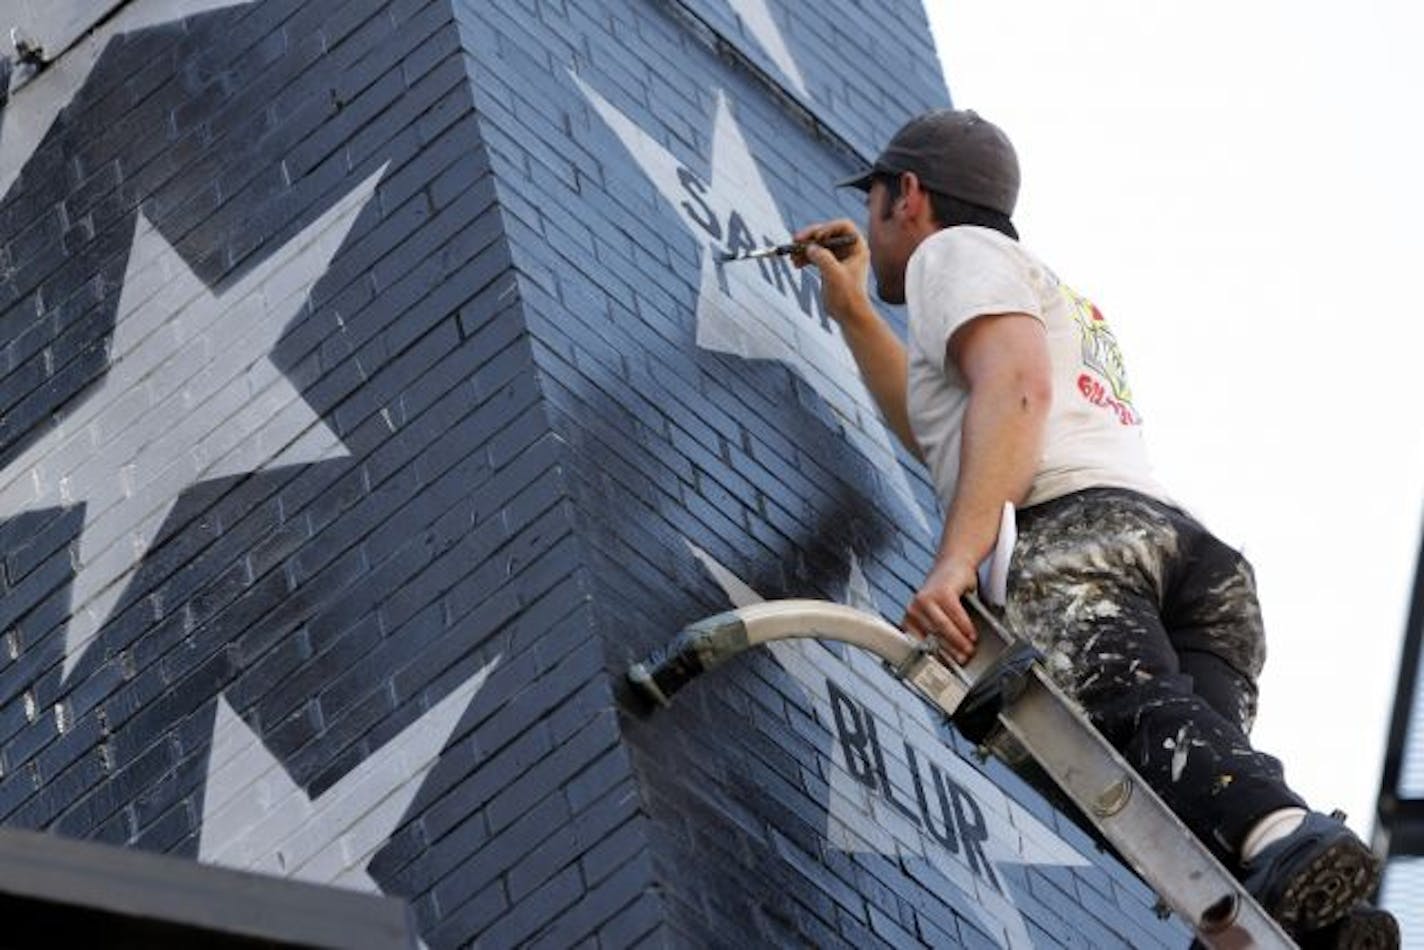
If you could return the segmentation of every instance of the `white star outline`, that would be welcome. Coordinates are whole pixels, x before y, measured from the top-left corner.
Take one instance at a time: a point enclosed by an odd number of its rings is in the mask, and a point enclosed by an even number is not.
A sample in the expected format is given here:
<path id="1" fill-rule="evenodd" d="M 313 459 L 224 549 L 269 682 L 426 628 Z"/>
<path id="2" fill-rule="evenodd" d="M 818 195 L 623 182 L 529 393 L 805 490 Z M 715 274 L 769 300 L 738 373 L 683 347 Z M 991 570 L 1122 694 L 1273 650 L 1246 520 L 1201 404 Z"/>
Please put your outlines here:
<path id="1" fill-rule="evenodd" d="M 930 529 L 925 512 L 916 499 L 881 418 L 834 320 L 806 315 L 794 300 L 801 287 L 784 258 L 722 265 L 718 241 L 736 229 L 744 243 L 783 240 L 790 233 L 722 93 L 718 90 L 711 159 L 711 182 L 705 186 L 673 154 L 571 71 L 571 78 L 605 123 L 610 127 L 664 199 L 677 210 L 687 228 L 702 243 L 700 284 L 696 309 L 696 343 L 702 348 L 747 358 L 782 361 L 813 388 L 840 421 L 845 438 L 867 458 L 926 535 Z"/>
<path id="2" fill-rule="evenodd" d="M 801 638 L 769 642 L 767 648 L 812 704 L 820 722 L 835 734 L 834 718 L 828 683 L 833 682 L 875 717 L 881 741 L 903 736 L 944 774 L 975 798 L 992 832 L 985 844 L 987 859 L 993 864 L 1087 867 L 1092 863 L 943 743 L 937 732 L 937 721 L 931 710 L 866 651 L 848 647 L 844 663 L 814 642 Z M 1017 950 L 1034 947 L 1026 923 L 1007 889 L 1002 892 L 984 883 L 968 867 L 852 775 L 837 743 L 831 744 L 826 838 L 833 847 L 847 852 L 868 852 L 925 859 L 972 899 L 957 908 L 971 911 L 1004 946 Z M 764 601 L 757 592 L 704 550 L 684 538 L 689 549 L 737 609 Z M 877 614 L 874 595 L 853 553 L 844 601 L 849 605 Z"/>
<path id="3" fill-rule="evenodd" d="M 6 194 L 56 119 L 82 87 L 113 37 L 218 9 L 246 5 L 253 0 L 133 0 L 83 38 L 47 64 L 44 70 L 14 90 L 19 72 L 11 73 L 12 93 L 0 117 L 0 198 Z"/>
<path id="4" fill-rule="evenodd" d="M 453 730 L 502 657 L 496 657 L 314 799 L 293 782 L 284 769 L 223 696 L 218 699 L 204 791 L 198 860 L 207 863 L 373 893 L 381 892 L 366 866 L 388 841 L 433 768 Z"/>
<path id="5" fill-rule="evenodd" d="M 349 456 L 347 448 L 270 359 L 271 348 L 307 304 L 310 291 L 326 270 L 385 172 L 384 165 L 283 246 L 215 295 L 139 211 L 110 344 L 110 364 L 101 381 L 74 411 L 35 442 L 0 473 L 0 517 L 9 518 L 23 511 L 85 503 L 84 524 L 77 544 L 61 679 L 66 681 L 111 614 L 183 491 L 202 481 Z"/>
<path id="6" fill-rule="evenodd" d="M 806 83 L 786 43 L 783 35 L 765 0 L 728 0 L 730 6 L 766 53 L 782 72 L 790 85 L 803 99 L 809 96 Z"/>

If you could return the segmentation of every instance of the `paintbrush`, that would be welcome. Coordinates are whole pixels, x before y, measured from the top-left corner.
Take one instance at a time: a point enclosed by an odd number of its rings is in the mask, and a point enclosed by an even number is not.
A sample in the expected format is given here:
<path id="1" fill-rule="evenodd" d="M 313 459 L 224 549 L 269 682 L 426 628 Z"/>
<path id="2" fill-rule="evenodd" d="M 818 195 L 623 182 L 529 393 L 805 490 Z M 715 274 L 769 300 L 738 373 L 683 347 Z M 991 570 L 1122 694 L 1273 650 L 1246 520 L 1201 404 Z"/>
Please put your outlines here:
<path id="1" fill-rule="evenodd" d="M 857 235 L 838 235 L 821 241 L 804 243 L 796 242 L 777 245 L 740 253 L 724 252 L 720 258 L 724 262 L 756 259 L 794 254 L 804 252 L 809 243 L 815 243 L 829 249 L 850 246 L 858 240 Z"/>

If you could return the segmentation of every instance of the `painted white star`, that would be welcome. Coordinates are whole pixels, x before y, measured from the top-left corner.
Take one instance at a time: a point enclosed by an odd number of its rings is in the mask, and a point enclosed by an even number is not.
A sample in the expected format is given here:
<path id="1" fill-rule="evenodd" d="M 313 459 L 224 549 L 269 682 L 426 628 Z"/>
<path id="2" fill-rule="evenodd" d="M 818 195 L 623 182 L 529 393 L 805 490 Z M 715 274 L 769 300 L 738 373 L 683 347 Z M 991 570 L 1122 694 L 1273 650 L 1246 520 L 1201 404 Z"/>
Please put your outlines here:
<path id="1" fill-rule="evenodd" d="M 199 861 L 368 892 L 381 890 L 365 868 L 374 855 L 385 845 L 436 762 L 454 727 L 501 658 L 497 657 L 313 800 L 291 778 L 223 696 L 218 701 L 204 795 Z"/>
<path id="2" fill-rule="evenodd" d="M 77 551 L 63 672 L 65 680 L 99 631 L 183 490 L 200 481 L 347 456 L 348 450 L 271 361 L 268 354 L 328 266 L 384 172 L 384 165 L 284 246 L 218 294 L 212 294 L 148 220 L 139 213 L 117 312 L 107 373 L 79 408 L 35 443 L 0 474 L 0 518 L 39 508 L 85 503 L 84 525 Z"/>
<path id="3" fill-rule="evenodd" d="M 929 527 L 880 418 L 835 322 L 819 314 L 815 287 L 807 273 L 795 274 L 783 258 L 723 265 L 720 260 L 722 250 L 755 247 L 786 240 L 789 232 L 722 94 L 718 93 L 713 135 L 711 184 L 705 185 L 671 153 L 575 75 L 573 79 L 660 192 L 680 213 L 690 232 L 704 241 L 697 311 L 697 345 L 746 358 L 784 361 L 816 391 L 842 422 L 847 439 L 875 463 L 878 470 L 925 531 Z"/>
<path id="4" fill-rule="evenodd" d="M 769 8 L 766 0 L 729 0 L 730 6 L 796 91 L 804 98 L 809 97 L 805 81 L 785 41 L 781 31 Z"/>
<path id="5" fill-rule="evenodd" d="M 223 696 L 218 699 L 205 791 L 198 860 L 207 863 L 371 893 L 382 892 L 367 870 L 368 863 L 387 842 L 435 764 L 454 727 L 501 658 L 497 657 L 314 800 L 298 787 Z"/>
<path id="6" fill-rule="evenodd" d="M 13 91 L 0 119 L 0 198 L 5 195 L 57 117 L 82 87 L 112 37 L 221 8 L 243 5 L 253 0 L 135 0 L 122 6 L 116 14 L 47 65 L 43 71 Z"/>
<path id="7" fill-rule="evenodd" d="M 906 740 L 924 757 L 923 770 L 932 765 L 970 795 L 981 806 L 990 835 L 983 844 L 986 858 L 994 864 L 1086 866 L 1091 863 L 959 756 L 939 738 L 936 715 L 866 651 L 848 647 L 845 663 L 808 639 L 774 641 L 766 645 L 812 703 L 822 723 L 835 732 L 830 682 L 853 699 L 876 720 L 876 733 L 883 745 Z M 838 849 L 924 858 L 975 900 L 962 905 L 1012 948 L 1032 948 L 1033 942 L 1010 892 L 989 886 L 914 823 L 852 776 L 844 753 L 836 743 L 831 754 L 835 767 L 829 770 L 827 838 Z M 689 547 L 738 609 L 764 600 L 734 573 L 689 541 Z M 845 601 L 861 610 L 876 611 L 875 599 L 856 559 L 852 556 Z M 906 795 L 898 781 L 896 795 Z"/>

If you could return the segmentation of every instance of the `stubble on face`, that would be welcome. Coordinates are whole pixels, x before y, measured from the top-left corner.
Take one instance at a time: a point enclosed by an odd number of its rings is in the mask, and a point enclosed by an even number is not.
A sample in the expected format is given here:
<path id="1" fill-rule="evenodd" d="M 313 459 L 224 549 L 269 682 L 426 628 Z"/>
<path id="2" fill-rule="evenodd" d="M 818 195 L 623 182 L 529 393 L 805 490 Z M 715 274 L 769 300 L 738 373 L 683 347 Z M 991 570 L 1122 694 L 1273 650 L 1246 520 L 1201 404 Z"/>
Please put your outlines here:
<path id="1" fill-rule="evenodd" d="M 883 182 L 875 180 L 866 196 L 867 222 L 867 235 L 871 261 L 871 268 L 875 276 L 879 300 L 897 305 L 905 303 L 904 280 L 906 259 L 898 254 L 895 238 L 898 223 L 892 215 L 887 215 L 887 199 L 886 188 Z"/>

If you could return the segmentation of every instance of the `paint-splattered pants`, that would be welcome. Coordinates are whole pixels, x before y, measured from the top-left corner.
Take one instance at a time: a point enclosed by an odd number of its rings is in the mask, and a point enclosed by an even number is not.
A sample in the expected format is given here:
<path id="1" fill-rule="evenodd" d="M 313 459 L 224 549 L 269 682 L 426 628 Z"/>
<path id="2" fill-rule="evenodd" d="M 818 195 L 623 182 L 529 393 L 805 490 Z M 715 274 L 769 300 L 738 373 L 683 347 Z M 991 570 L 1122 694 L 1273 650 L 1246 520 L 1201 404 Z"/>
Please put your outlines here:
<path id="1" fill-rule="evenodd" d="M 1089 489 L 1019 511 L 1019 538 L 1011 561 L 1006 620 L 1045 652 L 1055 680 L 1081 703 L 1095 724 L 1202 840 L 1231 868 L 1244 835 L 1259 818 L 1278 808 L 1305 805 L 1284 783 L 1280 762 L 1251 748 L 1247 737 L 1255 717 L 1256 681 L 1265 657 L 1264 635 L 1252 571 L 1244 558 L 1183 512 L 1137 493 L 1116 489 Z"/>

